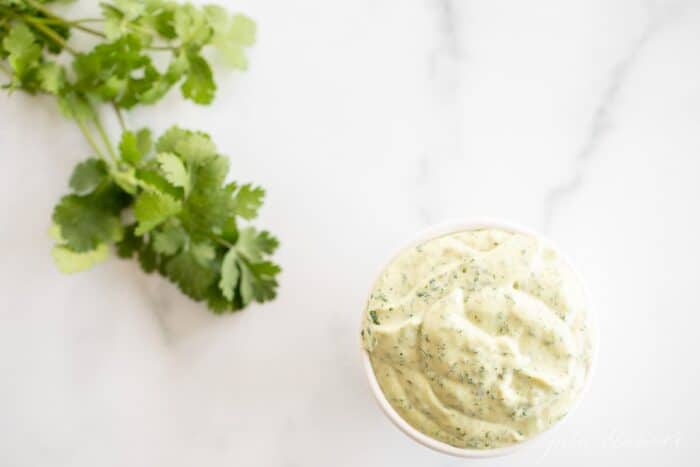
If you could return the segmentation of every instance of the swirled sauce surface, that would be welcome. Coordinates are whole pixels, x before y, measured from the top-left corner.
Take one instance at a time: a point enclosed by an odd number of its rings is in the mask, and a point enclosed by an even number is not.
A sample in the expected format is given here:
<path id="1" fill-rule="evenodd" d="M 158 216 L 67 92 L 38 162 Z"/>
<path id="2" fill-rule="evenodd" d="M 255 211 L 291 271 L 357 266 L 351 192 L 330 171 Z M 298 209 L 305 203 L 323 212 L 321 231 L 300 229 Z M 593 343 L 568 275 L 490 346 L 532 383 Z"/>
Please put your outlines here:
<path id="1" fill-rule="evenodd" d="M 363 344 L 369 355 L 375 375 L 388 402 L 413 427 L 431 437 L 457 447 L 487 449 L 518 443 L 546 429 L 564 416 L 579 396 L 591 364 L 591 335 L 582 287 L 568 266 L 553 249 L 536 237 L 494 229 L 483 229 L 458 232 L 432 239 L 401 253 L 388 265 L 375 285 L 368 302 L 362 332 Z"/>

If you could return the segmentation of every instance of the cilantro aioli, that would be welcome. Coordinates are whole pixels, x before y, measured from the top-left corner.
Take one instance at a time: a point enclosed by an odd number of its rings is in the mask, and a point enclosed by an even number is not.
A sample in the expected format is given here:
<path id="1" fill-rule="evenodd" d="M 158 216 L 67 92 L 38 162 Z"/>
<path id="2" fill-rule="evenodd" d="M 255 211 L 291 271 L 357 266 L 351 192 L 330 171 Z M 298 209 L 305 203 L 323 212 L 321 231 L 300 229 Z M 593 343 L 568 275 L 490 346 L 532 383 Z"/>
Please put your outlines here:
<path id="1" fill-rule="evenodd" d="M 435 439 L 460 448 L 489 449 L 518 443 L 546 429 L 564 416 L 579 396 L 590 368 L 592 341 L 582 287 L 573 273 L 556 252 L 536 237 L 494 229 L 462 231 L 432 239 L 400 253 L 386 268 L 375 285 L 368 302 L 361 336 L 379 385 L 388 402 L 403 419 L 419 431 Z"/>

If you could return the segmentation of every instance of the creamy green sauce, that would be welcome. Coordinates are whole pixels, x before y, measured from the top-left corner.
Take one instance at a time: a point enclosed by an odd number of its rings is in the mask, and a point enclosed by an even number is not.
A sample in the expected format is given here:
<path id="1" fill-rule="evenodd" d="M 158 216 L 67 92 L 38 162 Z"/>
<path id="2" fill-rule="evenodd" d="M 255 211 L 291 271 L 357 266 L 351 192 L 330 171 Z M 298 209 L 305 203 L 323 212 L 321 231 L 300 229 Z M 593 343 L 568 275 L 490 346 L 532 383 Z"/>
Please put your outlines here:
<path id="1" fill-rule="evenodd" d="M 413 427 L 431 437 L 457 447 L 487 449 L 518 443 L 546 429 L 564 416 L 580 394 L 591 363 L 591 336 L 582 288 L 573 273 L 556 252 L 535 237 L 493 229 L 459 232 L 433 239 L 400 253 L 383 272 L 375 285 L 368 302 L 361 336 L 380 386 L 389 403 Z"/>

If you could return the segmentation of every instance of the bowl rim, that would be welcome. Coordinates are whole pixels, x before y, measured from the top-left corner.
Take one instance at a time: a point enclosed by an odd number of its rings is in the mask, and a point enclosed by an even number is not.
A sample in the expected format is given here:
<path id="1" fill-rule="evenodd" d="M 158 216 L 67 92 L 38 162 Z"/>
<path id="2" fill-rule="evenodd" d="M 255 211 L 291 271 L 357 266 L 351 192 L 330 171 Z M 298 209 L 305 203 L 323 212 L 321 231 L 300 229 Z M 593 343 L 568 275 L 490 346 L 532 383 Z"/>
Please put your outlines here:
<path id="1" fill-rule="evenodd" d="M 388 265 L 404 251 L 432 239 L 462 231 L 485 229 L 499 229 L 514 233 L 519 233 L 533 236 L 555 250 L 557 254 L 573 273 L 583 290 L 583 297 L 587 312 L 587 321 L 591 335 L 591 360 L 584 384 L 577 398 L 562 418 L 544 430 L 518 443 L 512 445 L 490 449 L 459 448 L 433 438 L 417 430 L 398 414 L 387 400 L 377 381 L 368 352 L 364 348 L 361 336 L 360 347 L 363 364 L 369 385 L 376 401 L 387 418 L 406 435 L 418 443 L 433 450 L 456 457 L 469 458 L 491 458 L 510 454 L 545 435 L 549 436 L 557 428 L 574 412 L 589 389 L 598 359 L 599 331 L 586 284 L 572 264 L 557 245 L 545 236 L 532 229 L 513 222 L 488 218 L 479 218 L 467 220 L 449 220 L 437 223 L 420 230 L 407 241 L 400 244 L 381 265 L 371 284 L 368 297 L 365 301 L 365 307 L 375 285 Z M 361 315 L 360 330 L 364 327 L 365 311 L 364 307 Z"/>

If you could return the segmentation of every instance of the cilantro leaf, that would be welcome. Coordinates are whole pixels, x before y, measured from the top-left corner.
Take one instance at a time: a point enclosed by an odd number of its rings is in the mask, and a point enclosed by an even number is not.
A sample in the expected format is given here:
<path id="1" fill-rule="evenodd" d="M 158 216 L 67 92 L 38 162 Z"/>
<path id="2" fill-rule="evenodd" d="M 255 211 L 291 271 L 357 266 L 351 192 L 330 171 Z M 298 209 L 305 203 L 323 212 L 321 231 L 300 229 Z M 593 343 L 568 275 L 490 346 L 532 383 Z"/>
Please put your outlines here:
<path id="1" fill-rule="evenodd" d="M 238 264 L 238 253 L 235 248 L 231 248 L 224 257 L 221 269 L 221 278 L 219 282 L 219 286 L 224 296 L 227 300 L 232 301 L 234 297 L 234 293 L 240 277 L 240 272 Z"/>
<path id="2" fill-rule="evenodd" d="M 143 241 L 138 250 L 138 260 L 141 267 L 147 274 L 157 270 L 163 274 L 163 269 L 162 258 L 155 250 L 152 243 Z"/>
<path id="3" fill-rule="evenodd" d="M 216 314 L 222 314 L 228 311 L 237 311 L 243 308 L 239 303 L 239 300 L 229 300 L 225 297 L 223 295 L 218 287 L 210 287 L 207 294 L 206 301 L 208 309 Z"/>
<path id="4" fill-rule="evenodd" d="M 42 49 L 36 41 L 35 36 L 30 29 L 25 23 L 15 23 L 11 28 L 8 35 L 3 39 L 3 47 L 9 54 L 8 61 L 18 80 L 21 81 L 27 76 L 30 71 L 39 66 Z"/>
<path id="5" fill-rule="evenodd" d="M 177 36 L 175 29 L 175 16 L 176 6 L 172 3 L 160 4 L 154 3 L 155 8 L 150 12 L 150 16 L 144 17 L 144 24 L 156 31 L 162 38 L 169 40 L 175 39 Z"/>
<path id="6" fill-rule="evenodd" d="M 211 266 L 212 261 L 216 258 L 216 250 L 210 243 L 206 242 L 196 243 L 191 246 L 191 253 L 200 264 L 204 266 Z"/>
<path id="7" fill-rule="evenodd" d="M 165 227 L 163 230 L 155 232 L 153 236 L 153 248 L 157 253 L 167 255 L 173 255 L 184 247 L 187 241 L 187 235 L 184 229 L 178 225 L 173 225 L 175 226 Z"/>
<path id="8" fill-rule="evenodd" d="M 254 264 L 250 264 L 245 262 L 238 262 L 241 267 L 240 294 L 243 306 L 247 306 L 253 299 L 261 303 L 276 298 L 276 288 L 278 284 L 275 277 L 281 270 L 278 266 L 270 262 L 263 262 Z"/>
<path id="9" fill-rule="evenodd" d="M 164 175 L 166 180 L 174 186 L 183 188 L 185 195 L 189 193 L 190 187 L 190 179 L 188 171 L 180 158 L 171 153 L 161 153 L 157 156 L 157 160 Z"/>
<path id="10" fill-rule="evenodd" d="M 114 0 L 113 4 L 108 4 L 102 3 L 101 6 L 104 19 L 104 32 L 108 40 L 113 40 L 117 39 L 128 32 L 130 23 L 135 20 L 144 13 L 146 6 L 144 3 L 136 0 Z"/>
<path id="11" fill-rule="evenodd" d="M 195 132 L 174 126 L 166 131 L 158 140 L 156 144 L 156 151 L 160 153 L 173 153 L 178 155 L 189 164 L 196 164 L 217 156 L 217 151 L 215 146 L 208 134 L 201 132 Z"/>
<path id="12" fill-rule="evenodd" d="M 113 6 L 105 3 L 101 3 L 100 6 L 102 10 L 103 22 L 103 32 L 108 40 L 115 40 L 128 32 L 128 25 L 124 19 L 123 13 Z"/>
<path id="13" fill-rule="evenodd" d="M 108 174 L 108 170 L 104 162 L 99 159 L 91 158 L 77 165 L 72 173 L 69 184 L 73 191 L 79 194 L 86 194 L 91 192 L 104 181 Z"/>
<path id="14" fill-rule="evenodd" d="M 167 277 L 177 285 L 183 293 L 196 300 L 202 300 L 206 298 L 209 287 L 216 282 L 216 273 L 212 269 L 202 265 L 190 251 L 183 251 L 175 256 L 166 263 L 165 270 Z"/>
<path id="15" fill-rule="evenodd" d="M 208 135 L 200 132 L 191 132 L 187 136 L 179 140 L 175 144 L 174 151 L 181 156 L 186 161 L 191 164 L 195 164 L 202 163 L 209 159 L 216 157 L 216 147 Z"/>
<path id="16" fill-rule="evenodd" d="M 233 16 L 231 25 L 228 34 L 229 38 L 233 41 L 241 45 L 250 46 L 254 44 L 256 39 L 256 23 L 250 18 L 242 14 L 237 14 Z"/>
<path id="17" fill-rule="evenodd" d="M 119 146 L 119 152 L 122 160 L 127 163 L 134 164 L 138 162 L 143 156 L 142 152 L 139 149 L 136 134 L 130 131 L 123 131 Z"/>
<path id="18" fill-rule="evenodd" d="M 254 297 L 254 277 L 252 272 L 246 264 L 246 263 L 242 261 L 238 261 L 241 276 L 239 286 L 239 299 L 241 302 L 242 306 L 247 306 L 251 302 Z"/>
<path id="19" fill-rule="evenodd" d="M 186 79 L 181 86 L 181 90 L 184 97 L 198 104 L 210 104 L 213 100 L 216 89 L 216 85 L 213 79 L 213 73 L 207 61 L 200 54 L 190 54 L 188 58 L 189 67 Z"/>
<path id="20" fill-rule="evenodd" d="M 151 132 L 148 128 L 141 128 L 136 134 L 137 146 L 139 153 L 143 156 L 147 155 L 151 150 L 153 144 Z"/>
<path id="21" fill-rule="evenodd" d="M 230 23 L 230 15 L 226 9 L 217 5 L 210 4 L 203 7 L 203 12 L 215 36 L 223 32 L 227 31 Z"/>
<path id="22" fill-rule="evenodd" d="M 223 8 L 215 6 L 206 6 L 205 10 L 215 34 L 212 39 L 212 43 L 221 54 L 225 63 L 234 68 L 243 70 L 247 69 L 248 64 L 245 52 L 245 47 L 252 45 L 255 41 L 256 31 L 256 25 L 254 21 L 245 15 L 238 14 L 231 17 Z"/>
<path id="23" fill-rule="evenodd" d="M 272 254 L 278 246 L 278 241 L 266 231 L 259 232 L 253 227 L 248 227 L 241 230 L 239 238 L 235 248 L 251 262 L 257 262 L 261 261 L 264 255 Z"/>
<path id="24" fill-rule="evenodd" d="M 54 210 L 53 220 L 59 227 L 68 247 L 77 252 L 83 252 L 94 250 L 102 243 L 112 243 L 120 239 L 122 235 L 122 227 L 119 214 L 129 201 L 128 195 L 111 183 L 87 195 L 72 195 L 64 196 Z"/>
<path id="25" fill-rule="evenodd" d="M 233 197 L 233 204 L 232 209 L 235 210 L 236 214 L 247 220 L 250 220 L 257 217 L 258 211 L 262 205 L 266 191 L 260 187 L 255 187 L 251 184 L 245 184 L 237 191 Z"/>
<path id="26" fill-rule="evenodd" d="M 241 70 L 245 70 L 249 67 L 244 47 L 252 45 L 255 41 L 256 31 L 256 25 L 251 19 L 244 15 L 239 15 L 234 16 L 228 31 L 222 40 L 216 44 L 221 52 L 226 63 L 230 66 Z"/>
<path id="27" fill-rule="evenodd" d="M 191 180 L 191 190 L 184 203 L 180 217 L 186 228 L 196 233 L 205 235 L 215 229 L 221 229 L 229 216 L 231 212 L 230 206 L 231 202 L 229 193 L 221 188 L 227 173 L 228 167 L 228 160 L 219 155 L 193 167 L 190 172 Z"/>
<path id="28" fill-rule="evenodd" d="M 120 156 L 123 161 L 133 165 L 137 164 L 140 161 L 150 152 L 152 145 L 152 139 L 150 130 L 146 128 L 143 128 L 136 133 L 127 130 L 123 132 L 119 145 L 119 150 Z"/>
<path id="29" fill-rule="evenodd" d="M 174 153 L 176 150 L 176 144 L 193 133 L 191 132 L 173 125 L 164 133 L 159 137 L 156 143 L 156 150 L 159 154 L 163 152 Z"/>
<path id="30" fill-rule="evenodd" d="M 64 88 L 66 79 L 64 69 L 60 66 L 53 62 L 46 62 L 41 65 L 38 71 L 38 81 L 39 79 L 41 89 L 51 94 L 59 95 Z"/>
<path id="31" fill-rule="evenodd" d="M 278 245 L 278 241 L 267 232 L 257 232 L 253 227 L 241 230 L 238 242 L 230 248 L 224 257 L 221 267 L 221 278 L 218 284 L 222 294 L 229 301 L 237 299 L 243 307 L 250 303 L 253 299 L 263 302 L 274 298 L 277 284 L 275 277 L 280 271 L 279 267 L 273 263 L 264 259 L 264 257 L 274 252 Z"/>
<path id="32" fill-rule="evenodd" d="M 110 174 L 116 184 L 123 190 L 131 195 L 135 195 L 138 190 L 138 184 L 139 182 L 137 178 L 135 169 L 129 166 L 122 168 L 117 168 L 110 171 Z"/>
<path id="33" fill-rule="evenodd" d="M 65 273 L 72 273 L 84 271 L 90 269 L 96 264 L 103 261 L 107 258 L 109 250 L 105 244 L 99 244 L 95 250 L 83 252 L 76 252 L 65 246 L 58 245 L 53 248 L 52 253 L 54 261 L 60 272 Z"/>
<path id="34" fill-rule="evenodd" d="M 157 167 L 151 168 L 151 166 L 145 167 L 147 168 L 137 169 L 135 174 L 138 185 L 147 191 L 157 191 L 168 195 L 174 199 L 180 200 L 182 197 L 182 190 L 170 184 Z"/>
<path id="35" fill-rule="evenodd" d="M 152 229 L 180 211 L 181 207 L 181 203 L 167 194 L 155 191 L 148 191 L 141 194 L 136 200 L 134 207 L 134 215 L 138 222 L 136 229 L 136 235 L 142 235 Z"/>
<path id="36" fill-rule="evenodd" d="M 114 102 L 125 108 L 130 108 L 145 100 L 144 96 L 160 81 L 161 75 L 153 65 L 150 57 L 143 53 L 143 45 L 138 37 L 132 34 L 128 34 L 113 42 L 96 45 L 88 54 L 78 54 L 73 62 L 73 68 L 77 78 L 75 85 L 85 93 L 105 101 Z"/>
<path id="37" fill-rule="evenodd" d="M 135 228 L 136 224 L 129 224 L 123 228 L 123 237 L 115 244 L 117 255 L 121 258 L 130 258 L 141 248 L 142 238 L 135 234 Z"/>
<path id="38" fill-rule="evenodd" d="M 190 47 L 196 50 L 200 48 L 210 40 L 212 34 L 212 30 L 203 11 L 200 10 L 190 4 L 177 5 L 174 15 L 174 30 L 176 35 L 183 43 L 187 43 Z"/>

